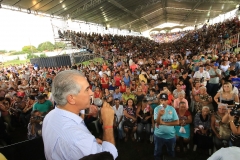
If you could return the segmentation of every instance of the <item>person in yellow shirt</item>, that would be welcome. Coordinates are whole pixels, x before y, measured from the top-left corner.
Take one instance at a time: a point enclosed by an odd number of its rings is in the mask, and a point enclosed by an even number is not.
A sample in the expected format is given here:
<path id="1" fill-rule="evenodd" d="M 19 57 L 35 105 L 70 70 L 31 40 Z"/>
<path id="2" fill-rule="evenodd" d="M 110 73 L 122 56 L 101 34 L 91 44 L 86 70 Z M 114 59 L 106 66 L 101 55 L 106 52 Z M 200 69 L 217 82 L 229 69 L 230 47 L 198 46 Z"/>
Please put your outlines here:
<path id="1" fill-rule="evenodd" d="M 173 70 L 177 70 L 178 66 L 177 62 L 175 61 L 177 60 L 174 60 L 172 65 L 171 66 Z"/>
<path id="2" fill-rule="evenodd" d="M 144 71 L 143 70 L 139 76 L 139 80 L 140 82 L 143 81 L 146 83 L 147 83 L 147 79 L 149 79 L 150 78 L 146 72 Z"/>
<path id="3" fill-rule="evenodd" d="M 132 93 L 131 92 L 130 87 L 127 87 L 126 90 L 126 92 L 122 94 L 122 99 L 124 106 L 126 104 L 127 100 L 131 98 L 132 99 L 134 100 L 132 101 L 136 101 L 136 96 Z"/>
<path id="4" fill-rule="evenodd" d="M 0 155 L 0 160 L 7 160 L 3 154 L 1 152 Z"/>

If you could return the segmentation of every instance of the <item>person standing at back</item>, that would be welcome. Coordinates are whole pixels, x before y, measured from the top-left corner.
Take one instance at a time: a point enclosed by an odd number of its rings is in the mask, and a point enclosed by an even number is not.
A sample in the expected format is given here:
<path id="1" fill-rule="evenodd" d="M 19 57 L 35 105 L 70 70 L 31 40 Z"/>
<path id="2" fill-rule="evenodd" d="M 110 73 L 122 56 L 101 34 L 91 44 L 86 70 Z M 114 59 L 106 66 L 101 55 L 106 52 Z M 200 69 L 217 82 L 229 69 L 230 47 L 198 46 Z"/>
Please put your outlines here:
<path id="1" fill-rule="evenodd" d="M 85 156 L 102 152 L 107 151 L 111 153 L 115 160 L 118 155 L 114 140 L 113 131 L 114 111 L 110 105 L 106 101 L 103 105 L 101 112 L 101 117 L 103 124 L 103 141 L 95 138 L 87 128 L 83 120 L 79 115 L 80 111 L 86 109 L 90 107 L 90 99 L 93 94 L 86 79 L 82 74 L 77 71 L 71 70 L 59 72 L 55 78 L 52 85 L 52 95 L 57 105 L 56 108 L 47 114 L 43 122 L 42 134 L 43 138 L 45 155 L 47 160 L 75 160 L 80 159 Z"/>
<path id="2" fill-rule="evenodd" d="M 154 144 L 155 148 L 154 149 L 154 156 L 155 160 L 159 160 L 162 152 L 162 149 L 163 145 L 166 145 L 168 152 L 169 155 L 173 157 L 175 156 L 175 150 L 174 152 L 176 142 L 175 131 L 174 126 L 179 125 L 179 119 L 175 109 L 172 106 L 168 105 L 167 106 L 168 99 L 168 95 L 165 93 L 161 93 L 160 96 L 160 104 L 162 105 L 157 106 L 154 110 L 154 120 L 156 124 L 155 123 L 154 138 Z"/>

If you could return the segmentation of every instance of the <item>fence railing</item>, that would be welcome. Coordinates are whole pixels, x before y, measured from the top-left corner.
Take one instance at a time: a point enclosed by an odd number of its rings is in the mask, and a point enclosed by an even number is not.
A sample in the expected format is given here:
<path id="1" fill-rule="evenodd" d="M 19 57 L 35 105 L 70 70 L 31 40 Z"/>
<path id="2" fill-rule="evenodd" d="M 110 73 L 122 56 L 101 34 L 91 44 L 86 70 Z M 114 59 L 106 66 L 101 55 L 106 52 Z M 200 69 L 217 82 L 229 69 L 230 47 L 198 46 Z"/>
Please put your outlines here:
<path id="1" fill-rule="evenodd" d="M 228 51 L 230 50 L 234 51 L 234 49 L 238 49 L 239 45 L 239 35 L 240 33 L 238 33 L 236 34 L 231 36 L 227 39 L 225 41 L 224 45 L 224 49 Z"/>

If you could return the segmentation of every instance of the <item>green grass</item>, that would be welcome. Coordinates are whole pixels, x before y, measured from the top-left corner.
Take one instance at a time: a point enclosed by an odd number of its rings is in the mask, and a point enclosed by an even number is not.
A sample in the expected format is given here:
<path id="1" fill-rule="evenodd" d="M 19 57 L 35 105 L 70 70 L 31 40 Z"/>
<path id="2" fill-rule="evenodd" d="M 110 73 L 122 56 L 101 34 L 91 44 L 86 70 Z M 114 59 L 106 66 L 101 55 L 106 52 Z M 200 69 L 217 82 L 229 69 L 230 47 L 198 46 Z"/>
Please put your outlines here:
<path id="1" fill-rule="evenodd" d="M 99 62 L 101 64 L 105 61 L 101 58 L 94 58 L 93 60 L 89 60 L 89 61 L 82 62 L 83 66 L 84 64 L 85 66 L 90 64 L 90 62 L 96 62 L 94 63 Z"/>
<path id="2" fill-rule="evenodd" d="M 28 62 L 30 62 L 30 60 L 28 59 L 26 60 L 13 60 L 5 62 L 3 64 L 4 67 L 11 65 L 15 65 L 24 64 Z"/>

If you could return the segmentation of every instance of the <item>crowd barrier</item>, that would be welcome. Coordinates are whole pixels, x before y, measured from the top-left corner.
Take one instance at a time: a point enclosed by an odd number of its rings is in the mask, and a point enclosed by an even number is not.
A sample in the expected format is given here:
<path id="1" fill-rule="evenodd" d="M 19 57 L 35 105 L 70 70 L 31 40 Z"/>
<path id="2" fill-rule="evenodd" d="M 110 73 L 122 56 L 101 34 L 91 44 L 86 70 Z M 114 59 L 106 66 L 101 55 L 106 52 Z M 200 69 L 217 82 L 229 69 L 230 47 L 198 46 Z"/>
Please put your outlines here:
<path id="1" fill-rule="evenodd" d="M 238 48 L 239 40 L 239 34 L 239 33 L 232 36 L 225 40 L 225 50 L 227 50 L 231 48 Z"/>
<path id="2" fill-rule="evenodd" d="M 38 139 L 29 140 L 21 142 L 6 146 L 2 147 L 0 147 L 0 153 L 1 153 L 5 156 L 7 160 L 45 160 L 44 149 L 43 139 L 41 138 L 36 138 Z"/>
<path id="3" fill-rule="evenodd" d="M 54 67 L 67 66 L 71 66 L 71 60 L 70 55 L 59 55 L 61 56 L 46 57 L 42 58 L 38 58 L 30 59 L 31 64 L 36 64 L 40 67 Z"/>

